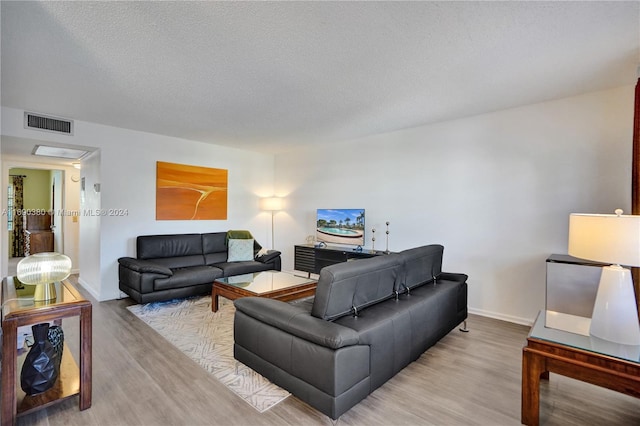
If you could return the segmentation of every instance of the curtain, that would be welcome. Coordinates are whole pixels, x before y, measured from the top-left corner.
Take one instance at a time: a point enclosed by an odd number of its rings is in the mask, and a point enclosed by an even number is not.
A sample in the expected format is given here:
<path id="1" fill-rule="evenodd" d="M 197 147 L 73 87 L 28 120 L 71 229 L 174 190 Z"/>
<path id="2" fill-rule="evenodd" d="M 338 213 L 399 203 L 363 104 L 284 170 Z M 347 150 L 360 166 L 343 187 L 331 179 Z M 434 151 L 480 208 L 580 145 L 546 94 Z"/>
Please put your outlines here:
<path id="1" fill-rule="evenodd" d="M 13 221 L 13 247 L 12 249 L 13 257 L 20 257 L 24 256 L 24 244 L 25 240 L 24 229 L 24 216 L 22 212 L 24 208 L 23 195 L 23 176 L 14 176 L 13 179 L 14 192 Z"/>

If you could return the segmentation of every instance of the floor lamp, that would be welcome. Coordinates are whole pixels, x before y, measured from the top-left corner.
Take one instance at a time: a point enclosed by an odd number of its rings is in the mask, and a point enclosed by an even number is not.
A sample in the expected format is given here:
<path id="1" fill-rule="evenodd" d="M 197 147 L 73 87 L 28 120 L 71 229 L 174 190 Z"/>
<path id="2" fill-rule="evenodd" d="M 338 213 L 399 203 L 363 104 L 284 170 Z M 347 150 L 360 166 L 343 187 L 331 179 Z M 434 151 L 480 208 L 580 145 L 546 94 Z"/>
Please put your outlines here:
<path id="1" fill-rule="evenodd" d="M 269 197 L 260 199 L 260 209 L 266 211 L 271 211 L 271 248 L 273 249 L 275 248 L 274 237 L 274 215 L 276 211 L 282 210 L 283 205 L 282 200 L 284 199 L 277 197 Z"/>
<path id="2" fill-rule="evenodd" d="M 640 326 L 633 284 L 630 270 L 620 265 L 640 267 L 640 215 L 625 215 L 618 209 L 614 215 L 581 214 L 570 214 L 568 254 L 576 257 L 611 264 L 603 268 L 594 306 L 589 333 L 598 338 L 625 345 L 640 345 Z"/>

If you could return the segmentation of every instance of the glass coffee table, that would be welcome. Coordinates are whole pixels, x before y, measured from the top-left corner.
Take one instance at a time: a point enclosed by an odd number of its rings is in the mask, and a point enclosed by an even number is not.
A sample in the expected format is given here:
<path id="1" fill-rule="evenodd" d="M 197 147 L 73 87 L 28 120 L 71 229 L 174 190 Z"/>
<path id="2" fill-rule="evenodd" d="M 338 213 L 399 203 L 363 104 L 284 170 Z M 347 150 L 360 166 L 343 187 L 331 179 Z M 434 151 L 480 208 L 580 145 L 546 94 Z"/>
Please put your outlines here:
<path id="1" fill-rule="evenodd" d="M 283 301 L 288 301 L 298 299 L 315 295 L 317 285 L 317 281 L 312 279 L 298 276 L 290 273 L 278 271 L 264 271 L 262 272 L 252 273 L 221 278 L 214 280 L 212 288 L 212 311 L 217 312 L 219 305 L 219 297 L 221 296 L 230 300 L 234 300 L 243 297 L 258 297 L 271 298 Z"/>
<path id="2" fill-rule="evenodd" d="M 640 398 L 640 346 L 620 345 L 590 336 L 566 331 L 545 326 L 545 314 L 543 310 L 539 315 L 532 328 L 527 339 L 527 345 L 523 348 L 522 367 L 522 393 L 521 422 L 526 425 L 538 425 L 540 400 L 539 389 L 541 379 L 548 380 L 551 372 Z"/>

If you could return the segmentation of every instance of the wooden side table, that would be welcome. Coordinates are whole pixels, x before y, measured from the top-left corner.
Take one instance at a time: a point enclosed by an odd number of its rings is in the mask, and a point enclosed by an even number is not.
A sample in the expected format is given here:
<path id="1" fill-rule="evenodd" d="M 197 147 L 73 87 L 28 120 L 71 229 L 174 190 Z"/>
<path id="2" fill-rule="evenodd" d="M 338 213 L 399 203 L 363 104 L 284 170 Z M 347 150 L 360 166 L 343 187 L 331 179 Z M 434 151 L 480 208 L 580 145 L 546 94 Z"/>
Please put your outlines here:
<path id="1" fill-rule="evenodd" d="M 1 382 L 2 396 L 1 417 L 2 425 L 14 425 L 17 416 L 29 413 L 79 394 L 79 409 L 84 410 L 91 406 L 92 390 L 92 306 L 90 301 L 84 299 L 68 280 L 55 283 L 57 296 L 56 301 L 44 302 L 34 302 L 32 297 L 34 286 L 23 285 L 13 278 L 9 277 L 2 280 L 2 291 L 0 301 L 2 305 L 2 373 Z M 68 348 L 64 349 L 59 378 L 54 387 L 43 393 L 34 396 L 24 395 L 18 384 L 20 366 L 27 352 L 17 349 L 17 327 L 46 322 L 61 323 L 62 318 L 79 316 L 80 330 L 79 369 Z"/>
<path id="2" fill-rule="evenodd" d="M 522 391 L 521 422 L 526 425 L 535 426 L 539 425 L 539 387 L 541 379 L 549 379 L 549 371 L 562 375 L 640 398 L 640 347 L 622 346 L 599 339 L 550 328 L 544 327 L 544 313 L 540 313 L 527 339 L 527 345 L 523 348 L 522 369 Z"/>

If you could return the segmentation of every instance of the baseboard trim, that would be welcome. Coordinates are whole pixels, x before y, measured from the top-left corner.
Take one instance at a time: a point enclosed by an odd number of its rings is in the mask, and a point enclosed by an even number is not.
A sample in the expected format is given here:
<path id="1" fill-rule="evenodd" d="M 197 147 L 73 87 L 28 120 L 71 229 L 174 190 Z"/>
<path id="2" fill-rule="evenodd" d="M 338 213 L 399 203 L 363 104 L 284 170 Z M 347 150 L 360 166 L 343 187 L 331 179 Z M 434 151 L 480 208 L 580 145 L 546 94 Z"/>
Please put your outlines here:
<path id="1" fill-rule="evenodd" d="M 99 294 L 95 292 L 91 285 L 80 277 L 78 277 L 78 284 L 79 284 L 87 291 L 97 300 L 100 301 Z"/>
<path id="2" fill-rule="evenodd" d="M 476 309 L 472 308 L 468 308 L 469 313 L 477 315 L 491 318 L 509 322 L 528 326 L 532 326 L 534 322 L 534 319 L 512 316 L 485 310 Z"/>

